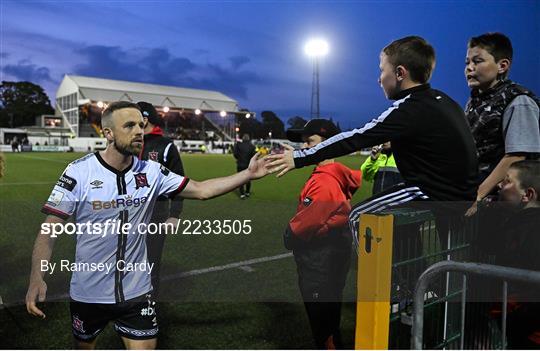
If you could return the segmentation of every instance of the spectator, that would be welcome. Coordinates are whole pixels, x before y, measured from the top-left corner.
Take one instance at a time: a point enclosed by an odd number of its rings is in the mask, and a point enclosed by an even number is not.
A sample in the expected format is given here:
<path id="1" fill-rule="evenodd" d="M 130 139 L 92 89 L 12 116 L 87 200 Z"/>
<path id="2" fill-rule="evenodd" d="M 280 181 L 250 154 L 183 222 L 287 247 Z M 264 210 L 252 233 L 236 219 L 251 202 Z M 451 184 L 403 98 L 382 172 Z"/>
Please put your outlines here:
<path id="1" fill-rule="evenodd" d="M 363 175 L 363 179 L 368 181 L 373 182 L 372 194 L 376 194 L 390 187 L 403 182 L 400 174 L 395 162 L 391 147 L 391 142 L 386 142 L 386 143 L 373 147 L 370 155 L 361 166 L 361 170 Z"/>
<path id="2" fill-rule="evenodd" d="M 350 199 L 361 184 L 361 172 L 352 170 L 330 159 L 319 162 L 301 192 L 295 216 L 290 221 L 284 236 L 285 246 L 293 251 L 298 273 L 298 282 L 311 327 L 313 338 L 318 349 L 330 349 L 343 348 L 340 332 L 340 325 L 342 294 L 350 264 L 351 250 L 351 234 L 347 224 L 348 216 L 351 208 Z M 312 147 L 337 134 L 339 130 L 331 121 L 323 119 L 311 119 L 301 130 L 287 130 L 287 136 L 290 141 L 304 142 L 305 147 Z"/>
<path id="3" fill-rule="evenodd" d="M 236 160 L 237 166 L 237 171 L 239 172 L 247 168 L 249 164 L 249 161 L 256 153 L 254 145 L 251 142 L 250 138 L 248 134 L 243 134 L 241 142 L 235 144 L 233 154 Z M 251 182 L 247 182 L 239 187 L 240 194 L 240 198 L 243 199 L 250 197 L 251 186 Z M 225 151 L 225 144 L 224 149 Z"/>
<path id="4" fill-rule="evenodd" d="M 539 235 L 540 221 L 540 160 L 524 160 L 512 164 L 507 172 L 506 176 L 499 186 L 501 205 L 505 205 L 511 213 L 509 218 L 503 228 L 504 238 L 497 259 L 499 265 L 531 270 L 540 271 L 540 239 Z M 540 296 L 538 286 L 532 286 L 525 284 L 509 283 L 508 323 L 507 327 L 508 349 L 540 349 Z"/>
<path id="5" fill-rule="evenodd" d="M 487 33 L 469 40 L 466 59 L 465 74 L 468 86 L 471 90 L 471 96 L 466 106 L 465 111 L 478 151 L 479 163 L 479 177 L 480 185 L 477 192 L 477 202 L 491 194 L 496 195 L 496 186 L 504 177 L 512 163 L 520 160 L 537 158 L 540 152 L 540 145 L 539 112 L 540 100 L 531 91 L 507 78 L 512 63 L 513 51 L 511 40 L 502 33 Z M 468 215 L 474 214 L 476 210 L 476 204 L 468 211 Z"/>
<path id="6" fill-rule="evenodd" d="M 282 154 L 270 155 L 268 167 L 280 177 L 291 170 L 320 162 L 325 159 L 346 155 L 363 148 L 391 141 L 396 160 L 404 182 L 390 188 L 354 206 L 350 215 L 350 225 L 356 227 L 361 213 L 376 213 L 400 206 L 412 205 L 414 201 L 420 202 L 427 207 L 438 205 L 451 208 L 452 212 L 461 212 L 460 202 L 474 201 L 477 189 L 478 167 L 475 145 L 462 108 L 446 94 L 431 87 L 429 83 L 435 64 L 435 52 L 432 46 L 421 37 L 409 36 L 392 42 L 380 52 L 380 74 L 379 83 L 388 99 L 395 100 L 390 107 L 379 116 L 363 126 L 334 136 L 312 148 L 297 150 L 288 149 Z"/>

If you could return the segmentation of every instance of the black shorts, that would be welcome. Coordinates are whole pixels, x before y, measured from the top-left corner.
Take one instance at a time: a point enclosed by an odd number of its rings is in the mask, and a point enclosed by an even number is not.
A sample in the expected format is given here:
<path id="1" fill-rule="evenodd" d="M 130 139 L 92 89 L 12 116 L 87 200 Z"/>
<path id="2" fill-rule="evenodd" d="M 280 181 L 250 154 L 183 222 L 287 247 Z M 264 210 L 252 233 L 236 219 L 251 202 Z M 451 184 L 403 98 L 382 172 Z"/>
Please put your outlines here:
<path id="1" fill-rule="evenodd" d="M 72 321 L 72 331 L 75 338 L 79 340 L 89 342 L 96 338 L 107 325 L 110 321 L 114 321 L 114 327 L 118 334 L 129 339 L 143 340 L 156 338 L 158 333 L 158 329 L 156 305 L 151 292 L 123 302 L 114 304 L 87 303 L 71 300 L 70 305 L 70 309 Z"/>

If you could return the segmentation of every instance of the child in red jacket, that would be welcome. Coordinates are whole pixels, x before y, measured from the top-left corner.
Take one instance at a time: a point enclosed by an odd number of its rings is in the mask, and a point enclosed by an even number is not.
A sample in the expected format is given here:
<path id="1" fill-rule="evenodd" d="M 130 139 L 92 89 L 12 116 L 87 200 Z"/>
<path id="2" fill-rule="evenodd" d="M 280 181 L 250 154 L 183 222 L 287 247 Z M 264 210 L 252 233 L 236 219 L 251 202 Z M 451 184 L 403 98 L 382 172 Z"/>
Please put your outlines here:
<path id="1" fill-rule="evenodd" d="M 293 251 L 297 267 L 299 285 L 311 327 L 316 346 L 323 349 L 334 349 L 342 347 L 339 327 L 340 323 L 342 294 L 350 264 L 351 248 L 351 235 L 348 225 L 348 216 L 351 209 L 350 199 L 361 183 L 361 172 L 352 170 L 333 160 L 326 160 L 319 163 L 302 189 L 296 214 L 290 221 L 284 236 L 285 246 Z M 306 147 L 312 147 L 340 132 L 331 121 L 323 119 L 312 119 L 301 130 L 287 130 L 288 139 L 295 142 L 304 141 Z"/>

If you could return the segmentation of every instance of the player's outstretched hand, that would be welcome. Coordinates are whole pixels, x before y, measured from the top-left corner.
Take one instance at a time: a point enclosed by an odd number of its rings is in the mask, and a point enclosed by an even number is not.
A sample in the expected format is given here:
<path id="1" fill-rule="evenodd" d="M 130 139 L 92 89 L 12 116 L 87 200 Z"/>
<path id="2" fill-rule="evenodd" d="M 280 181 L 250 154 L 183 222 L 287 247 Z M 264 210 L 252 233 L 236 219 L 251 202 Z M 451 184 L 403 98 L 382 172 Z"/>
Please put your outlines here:
<path id="1" fill-rule="evenodd" d="M 46 315 L 36 306 L 36 298 L 40 302 L 45 301 L 47 286 L 45 282 L 41 279 L 40 281 L 31 281 L 27 292 L 26 299 L 26 305 L 28 313 L 35 316 L 45 319 Z"/>
<path id="2" fill-rule="evenodd" d="M 270 173 L 266 166 L 267 161 L 266 157 L 261 157 L 261 154 L 257 153 L 251 158 L 248 168 L 248 170 L 250 174 L 250 179 L 255 180 L 253 179 L 258 179 L 263 177 Z"/>
<path id="3" fill-rule="evenodd" d="M 293 155 L 294 148 L 292 146 L 285 144 L 281 144 L 285 149 L 283 153 L 279 154 L 272 154 L 267 157 L 268 161 L 266 167 L 269 169 L 270 173 L 274 173 L 279 172 L 276 177 L 280 177 L 282 176 L 291 170 L 295 168 L 294 160 Z"/>

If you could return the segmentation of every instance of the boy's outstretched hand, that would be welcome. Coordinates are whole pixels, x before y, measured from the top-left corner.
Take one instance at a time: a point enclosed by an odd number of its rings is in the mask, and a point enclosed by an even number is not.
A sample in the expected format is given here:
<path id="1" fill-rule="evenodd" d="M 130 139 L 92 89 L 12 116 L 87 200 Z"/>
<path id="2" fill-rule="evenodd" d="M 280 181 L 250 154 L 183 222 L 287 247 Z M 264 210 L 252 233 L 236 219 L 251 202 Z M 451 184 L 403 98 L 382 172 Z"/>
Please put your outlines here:
<path id="1" fill-rule="evenodd" d="M 279 154 L 272 154 L 266 157 L 268 158 L 266 167 L 269 169 L 270 173 L 274 173 L 279 172 L 276 177 L 280 177 L 282 176 L 291 170 L 295 168 L 294 159 L 293 154 L 294 148 L 286 144 L 281 144 L 285 149 L 283 153 Z"/>
<path id="2" fill-rule="evenodd" d="M 251 158 L 248 168 L 248 171 L 250 175 L 250 179 L 255 180 L 263 177 L 270 173 L 271 173 L 268 168 L 267 164 L 268 162 L 267 157 L 261 157 L 261 154 L 257 153 Z"/>

